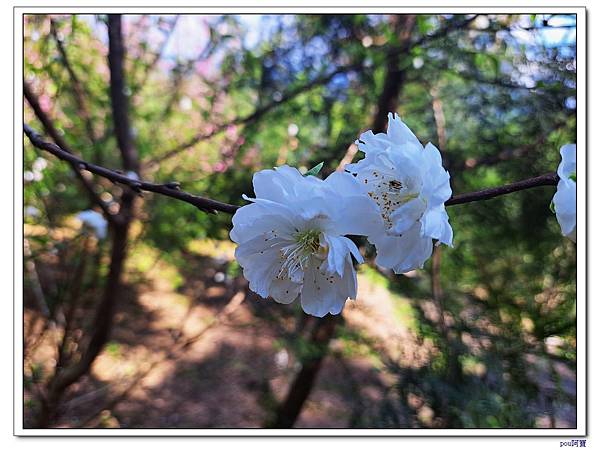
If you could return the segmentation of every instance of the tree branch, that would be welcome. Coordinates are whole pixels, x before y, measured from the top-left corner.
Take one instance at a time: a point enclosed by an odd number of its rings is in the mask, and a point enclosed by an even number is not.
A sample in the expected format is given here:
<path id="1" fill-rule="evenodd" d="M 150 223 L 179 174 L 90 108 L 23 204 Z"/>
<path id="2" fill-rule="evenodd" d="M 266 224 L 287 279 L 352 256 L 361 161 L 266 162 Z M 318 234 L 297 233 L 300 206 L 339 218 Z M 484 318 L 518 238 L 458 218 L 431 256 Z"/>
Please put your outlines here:
<path id="1" fill-rule="evenodd" d="M 179 183 L 175 182 L 160 184 L 148 182 L 131 178 L 120 172 L 89 163 L 75 155 L 64 150 L 57 145 L 44 141 L 39 134 L 26 124 L 24 124 L 24 131 L 34 146 L 42 150 L 48 151 L 57 157 L 76 166 L 81 170 L 86 170 L 117 183 L 125 185 L 138 192 L 146 191 L 156 193 L 180 200 L 195 206 L 201 210 L 208 213 L 224 212 L 232 215 L 240 207 L 238 206 L 196 195 L 180 190 Z M 456 195 L 446 201 L 445 206 L 451 206 L 478 201 L 486 200 L 519 191 L 542 186 L 555 186 L 558 182 L 558 175 L 554 172 L 497 187 Z"/>
<path id="2" fill-rule="evenodd" d="M 446 206 L 450 206 L 478 201 L 486 200 L 519 191 L 541 186 L 552 186 L 557 185 L 559 178 L 557 173 L 552 172 L 543 175 L 519 181 L 501 186 L 464 194 L 460 194 L 449 199 L 445 204 Z"/>
<path id="3" fill-rule="evenodd" d="M 315 79 L 284 94 L 279 100 L 271 102 L 263 106 L 258 108 L 250 114 L 235 119 L 231 121 L 217 126 L 208 132 L 198 134 L 187 141 L 180 144 L 168 151 L 148 161 L 146 164 L 150 166 L 160 163 L 175 156 L 202 141 L 209 139 L 223 131 L 232 125 L 248 125 L 256 121 L 262 116 L 278 106 L 287 102 L 299 95 L 312 89 L 317 86 L 327 83 L 337 75 L 346 71 L 351 67 L 356 68 L 361 66 L 358 63 L 351 66 L 343 66 L 325 75 L 315 78 Z"/>
<path id="4" fill-rule="evenodd" d="M 172 149 L 150 160 L 145 164 L 149 166 L 155 165 L 169 159 L 203 141 L 209 139 L 223 131 L 231 125 L 247 125 L 255 121 L 268 112 L 301 94 L 330 81 L 339 74 L 361 69 L 363 67 L 362 62 L 359 62 L 341 66 L 332 72 L 317 77 L 311 81 L 303 85 L 293 89 L 284 94 L 278 101 L 274 101 L 262 107 L 258 108 L 252 113 L 246 116 L 239 117 L 227 123 L 222 124 L 205 133 L 199 133 L 187 141 L 178 145 Z M 406 52 L 412 47 L 446 36 L 450 32 L 467 27 L 470 23 L 474 21 L 477 16 L 477 14 L 463 21 L 450 23 L 432 35 L 425 35 L 412 42 L 407 42 L 403 45 L 393 49 L 387 53 L 386 58 L 393 59 Z"/>
<path id="5" fill-rule="evenodd" d="M 113 113 L 115 131 L 125 170 L 134 172 L 139 175 L 139 162 L 136 148 L 133 144 L 130 133 L 130 127 L 128 109 L 128 102 L 125 92 L 126 86 L 124 72 L 124 68 L 125 50 L 122 37 L 121 24 L 121 19 L 120 15 L 108 14 L 109 50 L 108 56 L 110 73 L 110 86 L 111 102 Z"/>
<path id="6" fill-rule="evenodd" d="M 64 152 L 73 156 L 71 151 L 62 137 L 55 128 L 51 120 L 42 108 L 36 96 L 28 84 L 24 80 L 23 88 L 25 96 L 29 104 L 48 135 L 50 135 L 58 147 Z M 92 183 L 84 177 L 79 166 L 72 163 L 73 171 L 84 187 L 89 197 L 92 204 L 100 207 L 104 213 L 105 217 L 111 222 L 115 221 L 115 217 L 111 212 L 106 202 L 104 202 L 96 192 Z M 48 146 L 53 144 L 45 143 Z"/>
<path id="7" fill-rule="evenodd" d="M 59 36 L 55 21 L 51 19 L 50 22 L 50 29 L 60 55 L 62 63 L 69 75 L 73 86 L 73 93 L 82 119 L 83 119 L 91 144 L 96 145 L 98 139 L 93 125 L 91 115 L 88 108 L 82 83 L 72 67 L 65 48 L 62 41 Z"/>
<path id="8" fill-rule="evenodd" d="M 180 200 L 191 204 L 205 212 L 210 213 L 214 213 L 220 211 L 232 214 L 237 210 L 238 206 L 233 205 L 194 195 L 180 190 L 179 183 L 175 182 L 163 184 L 159 184 L 142 181 L 128 176 L 123 173 L 90 163 L 52 143 L 44 141 L 41 136 L 25 123 L 24 125 L 24 131 L 34 146 L 42 150 L 48 151 L 60 159 L 68 162 L 75 166 L 80 170 L 88 170 L 88 171 L 117 183 L 127 186 L 139 193 L 143 191 L 153 192 Z"/>

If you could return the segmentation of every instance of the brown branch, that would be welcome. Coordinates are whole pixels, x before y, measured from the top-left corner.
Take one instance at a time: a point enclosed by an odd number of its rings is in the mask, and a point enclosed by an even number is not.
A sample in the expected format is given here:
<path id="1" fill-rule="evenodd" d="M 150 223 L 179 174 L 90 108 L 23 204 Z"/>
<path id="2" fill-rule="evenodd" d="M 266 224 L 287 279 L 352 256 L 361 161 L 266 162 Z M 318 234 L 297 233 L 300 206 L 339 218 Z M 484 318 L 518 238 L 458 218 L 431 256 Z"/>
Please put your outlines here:
<path id="1" fill-rule="evenodd" d="M 450 206 L 478 201 L 486 200 L 519 191 L 541 186 L 553 186 L 557 184 L 559 179 L 557 174 L 553 172 L 519 181 L 501 186 L 463 194 L 460 194 L 449 199 L 445 204 L 446 206 Z"/>
<path id="2" fill-rule="evenodd" d="M 203 141 L 208 140 L 226 129 L 231 125 L 247 125 L 252 123 L 268 112 L 300 95 L 332 80 L 336 75 L 356 70 L 360 70 L 363 66 L 362 62 L 359 62 L 341 66 L 332 72 L 322 75 L 303 85 L 293 89 L 282 95 L 281 99 L 271 102 L 264 106 L 258 108 L 252 113 L 246 116 L 239 117 L 229 122 L 217 126 L 210 131 L 203 133 L 199 133 L 187 141 L 178 145 L 172 149 L 150 160 L 145 165 L 152 166 L 169 159 Z M 425 35 L 414 41 L 406 43 L 393 49 L 386 54 L 386 58 L 393 60 L 407 51 L 412 47 L 446 36 L 450 32 L 467 27 L 478 15 L 474 16 L 459 22 L 454 22 L 448 25 L 431 35 Z M 409 35 L 400 30 L 401 38 L 408 37 Z M 406 25 L 412 27 L 413 24 L 407 23 Z"/>
<path id="3" fill-rule="evenodd" d="M 45 141 L 28 125 L 24 123 L 24 131 L 34 146 L 42 150 L 48 151 L 59 158 L 77 166 L 81 170 L 86 170 L 117 183 L 125 185 L 138 192 L 144 191 L 156 193 L 180 200 L 190 204 L 205 212 L 212 213 L 219 211 L 230 214 L 234 214 L 238 206 L 199 196 L 180 190 L 179 183 L 175 182 L 160 184 L 148 182 L 131 178 L 120 172 L 89 163 L 54 144 Z M 552 186 L 558 184 L 558 176 L 555 172 L 519 181 L 501 186 L 463 194 L 459 194 L 446 201 L 445 206 L 451 206 L 478 201 L 486 200 L 519 191 L 541 186 Z"/>
<path id="4" fill-rule="evenodd" d="M 143 88 L 146 84 L 149 78 L 151 73 L 160 60 L 166 48 L 175 29 L 180 16 L 176 15 L 171 21 L 167 22 L 168 26 L 168 30 L 160 30 L 164 33 L 164 38 L 156 52 L 152 56 L 152 58 L 148 65 L 144 68 L 144 72 L 140 81 L 133 87 L 132 91 L 133 91 L 132 95 L 137 95 Z"/>
<path id="5" fill-rule="evenodd" d="M 24 95 L 37 118 L 41 123 L 47 133 L 61 150 L 66 153 L 75 156 L 68 146 L 63 138 L 55 128 L 52 121 L 42 108 L 37 97 L 27 82 L 24 81 L 23 85 Z M 93 185 L 89 180 L 85 178 L 81 172 L 81 168 L 76 163 L 71 163 L 73 171 L 82 184 L 92 204 L 100 207 L 104 213 L 105 217 L 111 222 L 115 222 L 115 217 L 111 212 L 106 202 L 104 202 L 96 192 Z M 53 144 L 44 143 L 48 146 Z"/>
<path id="6" fill-rule="evenodd" d="M 68 74 L 72 84 L 74 96 L 79 110 L 79 113 L 85 124 L 86 130 L 92 145 L 96 145 L 98 139 L 93 125 L 91 115 L 88 108 L 82 83 L 72 67 L 63 43 L 58 34 L 56 23 L 51 18 L 50 23 L 50 29 L 60 55 L 62 63 Z"/>
<path id="7" fill-rule="evenodd" d="M 283 95 L 279 100 L 271 102 L 263 106 L 258 108 L 250 114 L 236 118 L 229 122 L 217 126 L 205 133 L 199 133 L 187 141 L 182 143 L 160 155 L 150 160 L 145 164 L 149 166 L 155 165 L 173 157 L 201 142 L 209 139 L 222 132 L 232 125 L 248 125 L 254 122 L 267 113 L 277 107 L 291 100 L 301 94 L 328 82 L 337 75 L 346 71 L 351 67 L 356 68 L 361 66 L 357 64 L 350 66 L 343 66 L 328 74 L 316 78 L 308 83 L 293 89 Z"/>
<path id="8" fill-rule="evenodd" d="M 328 352 L 329 344 L 335 333 L 337 324 L 342 321 L 341 316 L 328 315 L 322 318 L 312 318 L 311 320 L 316 322 L 311 332 L 309 340 L 314 350 L 314 354 L 310 356 L 302 363 L 302 367 L 294 379 L 284 400 L 278 407 L 274 417 L 266 422 L 265 428 L 291 428 L 294 424 L 301 413 L 302 409 L 314 386 L 324 359 Z"/>
<path id="9" fill-rule="evenodd" d="M 384 132 L 387 119 L 388 112 L 392 111 L 396 111 L 400 92 L 403 87 L 406 76 L 406 70 L 400 66 L 405 57 L 403 52 L 397 51 L 401 48 L 408 49 L 410 45 L 410 37 L 416 22 L 416 15 L 396 15 L 390 16 L 390 20 L 394 33 L 398 35 L 399 43 L 388 56 L 386 67 L 386 74 L 382 90 L 378 98 L 372 129 L 374 133 Z"/>
<path id="10" fill-rule="evenodd" d="M 127 186 L 138 192 L 144 191 L 156 193 L 177 199 L 191 204 L 205 212 L 212 213 L 219 211 L 232 214 L 237 210 L 238 206 L 225 203 L 188 193 L 179 189 L 179 184 L 175 182 L 163 184 L 159 184 L 147 182 L 131 178 L 123 173 L 90 163 L 73 154 L 66 151 L 57 145 L 44 141 L 39 134 L 38 134 L 26 124 L 24 124 L 24 131 L 34 146 L 42 150 L 48 151 L 58 158 L 77 166 L 79 170 L 88 170 L 88 171 L 117 183 Z"/>

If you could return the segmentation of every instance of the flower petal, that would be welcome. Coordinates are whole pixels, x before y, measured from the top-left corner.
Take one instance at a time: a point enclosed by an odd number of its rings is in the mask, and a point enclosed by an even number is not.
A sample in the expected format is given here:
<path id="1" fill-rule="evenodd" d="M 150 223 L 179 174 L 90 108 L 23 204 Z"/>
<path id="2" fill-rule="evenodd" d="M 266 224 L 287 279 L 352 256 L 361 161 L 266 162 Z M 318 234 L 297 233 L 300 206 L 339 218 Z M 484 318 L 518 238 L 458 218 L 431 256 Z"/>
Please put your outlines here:
<path id="1" fill-rule="evenodd" d="M 253 180 L 253 184 L 256 197 L 284 204 L 288 204 L 293 198 L 300 198 L 323 182 L 318 177 L 303 177 L 297 169 L 285 165 L 272 170 L 263 170 L 254 174 Z"/>
<path id="2" fill-rule="evenodd" d="M 269 290 L 269 294 L 273 299 L 279 303 L 286 304 L 292 303 L 296 299 L 300 293 L 302 287 L 302 283 L 296 283 L 290 280 L 284 279 L 275 279 L 271 284 Z"/>
<path id="3" fill-rule="evenodd" d="M 436 239 L 440 242 L 452 247 L 453 231 L 449 223 L 449 218 L 444 206 L 440 205 L 426 212 L 421 219 L 422 226 L 421 230 L 421 234 L 425 237 Z"/>
<path id="4" fill-rule="evenodd" d="M 401 236 L 394 236 L 384 233 L 378 236 L 371 237 L 370 240 L 376 247 L 377 251 L 376 263 L 382 267 L 392 269 L 396 274 L 405 273 L 411 270 L 423 267 L 424 263 L 432 254 L 433 246 L 431 238 L 422 237 L 420 233 L 421 223 L 416 223 L 413 227 Z"/>
<path id="5" fill-rule="evenodd" d="M 406 124 L 402 121 L 397 113 L 388 113 L 388 125 L 387 134 L 390 140 L 396 145 L 411 144 L 421 147 L 422 145 Z"/>
<path id="6" fill-rule="evenodd" d="M 242 243 L 266 232 L 274 230 L 281 236 L 289 237 L 295 231 L 295 226 L 293 221 L 294 215 L 287 206 L 271 202 L 265 203 L 259 199 L 254 203 L 242 207 L 237 210 L 232 219 L 233 227 L 230 233 L 230 238 L 237 243 Z"/>
<path id="7" fill-rule="evenodd" d="M 569 237 L 576 243 L 575 235 L 574 233 L 576 229 L 576 183 L 568 178 L 566 179 L 561 179 L 558 184 L 556 193 L 553 198 L 557 218 L 563 235 Z"/>
<path id="8" fill-rule="evenodd" d="M 327 313 L 336 314 L 340 313 L 347 299 L 356 297 L 356 273 L 351 263 L 346 262 L 345 276 L 341 278 L 338 274 L 329 275 L 323 270 L 315 264 L 312 264 L 306 269 L 304 283 L 301 294 L 301 304 L 303 309 L 306 313 L 319 317 L 324 317 Z"/>
<path id="9" fill-rule="evenodd" d="M 449 199 L 452 194 L 449 180 L 451 175 L 443 168 L 441 155 L 438 149 L 433 144 L 429 143 L 425 146 L 424 153 L 427 164 L 427 169 L 425 173 L 422 194 L 427 200 L 429 205 L 433 207 L 442 204 Z"/>
<path id="10" fill-rule="evenodd" d="M 349 260 L 351 264 L 351 259 L 348 255 L 352 254 L 360 265 L 364 260 L 355 244 L 349 238 L 341 236 L 334 236 L 325 234 L 324 239 L 328 247 L 328 255 L 324 269 L 330 274 L 337 273 L 340 277 L 344 277 L 344 270 Z"/>
<path id="11" fill-rule="evenodd" d="M 360 151 L 362 151 L 367 155 L 377 153 L 381 151 L 385 151 L 391 145 L 391 141 L 388 139 L 387 134 L 383 133 L 374 134 L 370 129 L 369 131 L 362 133 L 359 138 L 355 143 L 358 147 Z"/>
<path id="12" fill-rule="evenodd" d="M 561 147 L 560 151 L 561 157 L 561 162 L 559 165 L 557 172 L 560 178 L 564 180 L 569 179 L 570 175 L 576 171 L 576 144 L 568 144 Z"/>
<path id="13" fill-rule="evenodd" d="M 396 208 L 389 217 L 392 221 L 392 226 L 389 232 L 393 234 L 400 235 L 407 231 L 409 229 L 419 220 L 426 210 L 426 205 L 422 198 L 417 197 Z"/>

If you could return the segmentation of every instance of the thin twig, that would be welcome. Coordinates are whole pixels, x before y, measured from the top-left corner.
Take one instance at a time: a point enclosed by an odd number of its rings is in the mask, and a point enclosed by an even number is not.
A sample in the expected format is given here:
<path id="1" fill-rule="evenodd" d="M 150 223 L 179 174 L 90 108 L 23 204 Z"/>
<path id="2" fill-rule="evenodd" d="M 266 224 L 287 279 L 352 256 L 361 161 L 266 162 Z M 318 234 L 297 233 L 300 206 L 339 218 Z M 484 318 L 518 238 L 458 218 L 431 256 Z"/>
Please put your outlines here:
<path id="1" fill-rule="evenodd" d="M 41 122 L 47 134 L 50 135 L 58 147 L 64 152 L 69 154 L 72 153 L 67 146 L 65 141 L 55 128 L 50 118 L 42 108 L 37 97 L 29 85 L 24 80 L 23 88 L 25 97 L 30 105 L 39 121 Z M 110 210 L 108 204 L 102 200 L 95 190 L 93 183 L 82 175 L 81 171 L 78 166 L 71 163 L 73 171 L 84 187 L 93 205 L 96 205 L 100 207 L 108 221 L 113 222 L 117 220 Z"/>
<path id="2" fill-rule="evenodd" d="M 238 206 L 233 205 L 194 195 L 180 190 L 179 184 L 175 182 L 163 184 L 159 184 L 142 181 L 128 176 L 117 171 L 113 170 L 87 162 L 75 155 L 64 150 L 57 145 L 43 140 L 33 129 L 24 123 L 24 130 L 33 145 L 38 148 L 49 152 L 61 159 L 77 166 L 79 170 L 86 170 L 100 176 L 129 187 L 137 192 L 145 191 L 158 193 L 167 196 L 189 203 L 206 212 L 213 213 L 220 211 L 232 214 L 237 210 Z"/>
<path id="3" fill-rule="evenodd" d="M 256 110 L 245 116 L 239 117 L 229 122 L 216 126 L 209 131 L 197 134 L 187 141 L 180 144 L 160 155 L 148 161 L 145 165 L 150 167 L 171 158 L 201 142 L 209 139 L 224 131 L 232 125 L 248 125 L 256 121 L 262 116 L 278 106 L 287 102 L 299 95 L 312 89 L 317 86 L 324 84 L 332 80 L 335 76 L 348 70 L 350 67 L 343 66 L 326 75 L 321 76 L 282 95 L 282 97 L 256 109 Z M 361 67 L 357 63 L 351 66 L 355 68 Z"/>
<path id="4" fill-rule="evenodd" d="M 486 200 L 519 191 L 541 186 L 553 186 L 557 185 L 559 179 L 557 174 L 553 172 L 519 181 L 501 186 L 463 194 L 460 194 L 449 199 L 445 204 L 446 206 L 450 206 L 478 201 Z"/>
<path id="5" fill-rule="evenodd" d="M 171 158 L 195 145 L 200 142 L 211 138 L 225 130 L 231 125 L 249 125 L 271 110 L 318 86 L 325 84 L 332 80 L 336 75 L 363 69 L 363 61 L 357 62 L 340 66 L 335 70 L 329 73 L 319 76 L 305 84 L 292 89 L 286 93 L 283 94 L 281 98 L 256 109 L 254 112 L 246 116 L 239 117 L 229 122 L 217 126 L 207 132 L 197 134 L 189 140 L 176 146 L 172 149 L 148 161 L 145 166 L 150 167 Z M 429 35 L 424 35 L 412 42 L 408 41 L 403 45 L 393 49 L 386 54 L 386 58 L 392 59 L 410 50 L 410 48 L 421 45 L 425 42 L 429 42 L 445 36 L 450 32 L 465 28 L 476 19 L 478 15 L 475 15 L 463 21 L 450 23 L 433 34 Z"/>
<path id="6" fill-rule="evenodd" d="M 59 35 L 55 21 L 51 19 L 50 22 L 50 29 L 60 55 L 62 63 L 69 75 L 73 88 L 73 93 L 81 116 L 84 122 L 88 136 L 92 145 L 96 145 L 98 139 L 93 125 L 92 118 L 87 105 L 85 92 L 82 84 L 79 78 L 75 72 L 70 62 L 64 45 Z"/>

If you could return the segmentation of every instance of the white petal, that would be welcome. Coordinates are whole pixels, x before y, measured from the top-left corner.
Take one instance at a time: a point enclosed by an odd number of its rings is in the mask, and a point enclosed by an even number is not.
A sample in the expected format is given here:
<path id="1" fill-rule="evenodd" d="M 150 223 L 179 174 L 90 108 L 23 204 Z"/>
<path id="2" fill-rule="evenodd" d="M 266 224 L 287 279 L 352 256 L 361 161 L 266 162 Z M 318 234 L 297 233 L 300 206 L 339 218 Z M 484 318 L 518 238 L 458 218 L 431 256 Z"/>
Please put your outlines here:
<path id="1" fill-rule="evenodd" d="M 366 132 L 361 134 L 359 138 L 355 143 L 361 151 L 362 151 L 367 155 L 377 153 L 381 151 L 384 151 L 392 144 L 385 133 L 381 133 L 375 134 L 370 130 Z"/>
<path id="2" fill-rule="evenodd" d="M 308 192 L 320 185 L 323 181 L 315 177 L 305 177 L 296 169 L 285 165 L 272 170 L 263 170 L 254 174 L 253 180 L 253 184 L 256 197 L 284 204 L 288 204 L 292 199 L 301 197 Z"/>
<path id="3" fill-rule="evenodd" d="M 365 194 L 358 196 L 349 196 L 340 200 L 337 204 L 337 210 L 334 216 L 336 223 L 336 230 L 341 235 L 360 235 L 367 236 L 378 233 L 383 232 L 385 228 L 384 223 L 377 205 L 372 199 Z"/>
<path id="4" fill-rule="evenodd" d="M 329 214 L 331 199 L 323 195 L 318 196 L 314 195 L 300 201 L 297 201 L 294 206 L 299 215 L 306 221 L 316 218 L 324 218 L 329 217 Z"/>
<path id="5" fill-rule="evenodd" d="M 344 277 L 344 270 L 349 260 L 351 264 L 351 259 L 348 255 L 352 254 L 360 265 L 364 260 L 355 244 L 348 238 L 341 236 L 324 235 L 324 238 L 329 248 L 326 264 L 322 267 L 330 274 L 337 273 L 340 277 Z"/>
<path id="6" fill-rule="evenodd" d="M 565 180 L 569 179 L 570 175 L 576 171 L 576 144 L 568 144 L 561 147 L 560 151 L 561 157 L 561 162 L 559 165 L 557 173 L 561 179 Z"/>
<path id="7" fill-rule="evenodd" d="M 242 207 L 237 210 L 232 219 L 233 227 L 230 233 L 230 238 L 237 243 L 241 243 L 269 231 L 275 230 L 279 235 L 289 237 L 295 230 L 295 226 L 293 221 L 294 215 L 287 206 L 281 205 L 274 203 L 266 203 L 260 199 L 253 203 Z"/>
<path id="8" fill-rule="evenodd" d="M 263 235 L 259 235 L 238 245 L 235 251 L 235 258 L 243 269 L 244 276 L 249 282 L 250 289 L 264 298 L 268 297 L 271 284 L 278 274 L 284 261 L 281 254 L 281 248 L 290 243 L 281 239 L 270 239 Z"/>
<path id="9" fill-rule="evenodd" d="M 421 145 L 415 145 L 412 143 L 407 143 L 400 146 L 392 146 L 388 152 L 377 155 L 379 162 L 390 167 L 399 175 L 403 177 L 408 176 L 413 177 L 422 175 L 429 166 L 425 158 L 425 154 Z M 385 159 L 389 159 L 389 164 Z"/>
<path id="10" fill-rule="evenodd" d="M 426 203 L 419 197 L 409 201 L 395 209 L 393 213 L 389 216 L 392 221 L 392 226 L 389 232 L 399 235 L 404 233 L 413 226 L 422 216 L 426 209 Z"/>
<path id="11" fill-rule="evenodd" d="M 364 260 L 358 248 L 354 242 L 351 239 L 344 237 L 341 238 L 342 241 L 356 260 L 358 264 L 363 264 Z M 347 259 L 347 262 L 351 263 L 351 259 Z"/>
<path id="12" fill-rule="evenodd" d="M 402 145 L 408 143 L 421 147 L 421 143 L 412 132 L 406 124 L 404 124 L 397 113 L 394 114 L 390 113 L 388 115 L 388 126 L 387 133 L 390 140 L 396 144 Z"/>
<path id="13" fill-rule="evenodd" d="M 292 303 L 299 295 L 303 284 L 290 281 L 292 280 L 287 280 L 275 279 L 271 284 L 269 291 L 269 295 L 276 301 L 279 303 L 286 304 Z"/>
<path id="14" fill-rule="evenodd" d="M 561 228 L 562 234 L 568 237 L 573 235 L 576 228 L 576 183 L 569 179 L 561 179 L 558 184 L 556 193 L 553 198 L 557 219 Z"/>
<path id="15" fill-rule="evenodd" d="M 342 278 L 344 274 L 345 261 L 348 255 L 349 251 L 342 239 L 342 237 L 336 237 L 328 235 L 324 235 L 324 239 L 328 247 L 328 252 L 326 264 L 328 274 L 338 273 Z"/>
<path id="16" fill-rule="evenodd" d="M 442 204 L 449 199 L 452 193 L 449 180 L 450 180 L 449 173 L 443 168 L 441 155 L 438 149 L 433 144 L 428 143 L 424 150 L 425 159 L 427 163 L 427 169 L 424 175 L 424 181 L 422 195 L 427 199 L 429 206 L 436 206 Z"/>
<path id="17" fill-rule="evenodd" d="M 421 224 L 418 223 L 401 236 L 392 236 L 385 233 L 381 235 L 369 239 L 376 247 L 377 252 L 376 263 L 383 267 L 391 269 L 397 274 L 404 273 L 418 268 L 422 268 L 424 263 L 431 255 L 433 249 L 432 238 L 422 237 L 420 233 Z"/>
<path id="18" fill-rule="evenodd" d="M 366 236 L 383 230 L 384 225 L 379 212 L 378 206 L 365 192 L 358 180 L 353 176 L 345 172 L 334 172 L 328 178 L 324 180 L 324 184 L 331 190 L 329 197 L 328 208 L 329 215 L 336 224 L 335 231 L 341 235 L 362 235 Z"/>
<path id="19" fill-rule="evenodd" d="M 422 225 L 421 232 L 424 237 L 435 239 L 447 245 L 452 247 L 453 231 L 449 223 L 449 218 L 444 206 L 442 205 L 429 210 L 425 213 L 421 220 Z"/>
<path id="20" fill-rule="evenodd" d="M 345 276 L 341 278 L 338 274 L 329 275 L 324 271 L 314 265 L 310 265 L 305 272 L 305 276 L 304 283 L 301 294 L 301 304 L 304 311 L 309 314 L 319 317 L 324 317 L 327 313 L 336 314 L 340 313 L 347 299 L 356 297 L 356 273 L 351 263 L 346 262 L 345 272 Z"/>
<path id="21" fill-rule="evenodd" d="M 362 187 L 355 178 L 355 177 L 346 172 L 342 172 L 336 171 L 329 175 L 324 181 L 324 185 L 336 192 L 341 196 L 354 195 L 362 195 Z"/>

